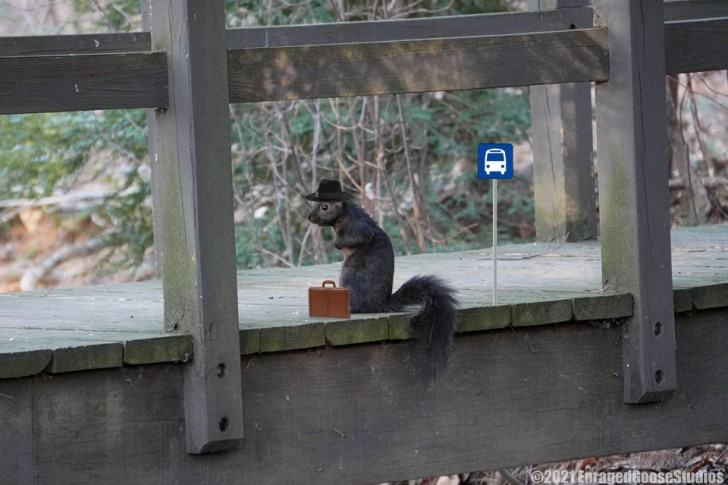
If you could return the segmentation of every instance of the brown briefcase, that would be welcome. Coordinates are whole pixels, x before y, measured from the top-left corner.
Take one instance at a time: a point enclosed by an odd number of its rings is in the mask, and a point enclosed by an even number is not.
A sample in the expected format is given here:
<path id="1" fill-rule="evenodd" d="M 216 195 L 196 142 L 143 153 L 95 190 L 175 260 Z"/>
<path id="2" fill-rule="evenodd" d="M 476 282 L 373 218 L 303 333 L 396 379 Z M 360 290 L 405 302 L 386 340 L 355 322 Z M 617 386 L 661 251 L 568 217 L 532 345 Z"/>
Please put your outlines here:
<path id="1" fill-rule="evenodd" d="M 350 294 L 348 288 L 336 288 L 335 282 L 331 280 L 327 280 L 323 282 L 321 287 L 309 287 L 309 315 L 313 316 L 343 318 L 350 318 Z M 328 283 L 333 287 L 326 287 Z"/>

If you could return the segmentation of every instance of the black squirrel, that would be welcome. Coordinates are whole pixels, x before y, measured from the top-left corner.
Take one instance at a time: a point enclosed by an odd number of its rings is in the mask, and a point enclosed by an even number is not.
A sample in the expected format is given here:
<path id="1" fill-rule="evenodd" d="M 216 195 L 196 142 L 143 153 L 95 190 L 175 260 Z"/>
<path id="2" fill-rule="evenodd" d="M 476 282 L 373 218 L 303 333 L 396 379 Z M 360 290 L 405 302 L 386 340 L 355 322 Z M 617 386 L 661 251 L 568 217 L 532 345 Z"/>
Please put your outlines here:
<path id="1" fill-rule="evenodd" d="M 416 352 L 413 358 L 415 368 L 426 382 L 432 382 L 448 363 L 456 324 L 456 307 L 455 290 L 435 275 L 420 275 L 410 278 L 396 292 L 392 292 L 394 269 L 394 251 L 389 237 L 365 211 L 350 201 L 352 195 L 342 191 L 339 181 L 322 179 L 316 192 L 306 195 L 307 199 L 316 202 L 308 216 L 308 220 L 316 225 L 333 227 L 335 234 L 335 246 L 346 256 L 341 269 L 339 287 L 349 288 L 351 313 L 400 312 L 410 305 L 421 305 L 420 311 L 409 317 L 409 333 L 416 341 Z"/>

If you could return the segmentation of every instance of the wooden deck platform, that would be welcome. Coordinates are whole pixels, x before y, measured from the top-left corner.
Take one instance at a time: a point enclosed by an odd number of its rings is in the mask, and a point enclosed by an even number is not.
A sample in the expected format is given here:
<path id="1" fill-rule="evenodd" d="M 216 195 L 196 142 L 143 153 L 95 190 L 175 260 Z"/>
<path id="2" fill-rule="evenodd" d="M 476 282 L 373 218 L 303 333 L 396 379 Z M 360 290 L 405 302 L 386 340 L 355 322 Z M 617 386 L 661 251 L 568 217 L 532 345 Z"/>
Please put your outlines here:
<path id="1" fill-rule="evenodd" d="M 193 352 L 190 338 L 164 334 L 161 283 L 156 281 L 115 286 L 102 286 L 0 295 L 0 378 L 25 377 L 43 372 L 56 373 L 188 360 Z M 499 249 L 499 306 L 491 306 L 492 263 L 490 249 L 397 258 L 395 287 L 414 274 L 435 272 L 457 287 L 460 302 L 460 333 L 516 326 L 540 325 L 571 321 L 615 319 L 632 315 L 632 296 L 610 292 L 600 281 L 600 252 L 598 242 L 506 245 Z M 241 353 L 251 354 L 402 339 L 405 321 L 397 314 L 376 314 L 354 315 L 349 321 L 308 317 L 307 288 L 327 279 L 338 279 L 338 263 L 293 269 L 281 268 L 241 271 L 238 278 Z M 676 313 L 728 306 L 728 225 L 676 229 L 672 232 L 674 299 Z"/>
<path id="2" fill-rule="evenodd" d="M 240 329 L 244 439 L 232 450 L 200 456 L 187 454 L 183 363 L 193 352 L 188 338 L 163 335 L 161 291 L 157 282 L 0 296 L 0 414 L 4 426 L 0 439 L 0 483 L 176 483 L 372 483 L 602 455 L 728 441 L 728 356 L 725 352 L 728 324 L 728 226 L 673 230 L 678 389 L 664 401 L 637 405 L 623 403 L 620 317 L 631 314 L 631 296 L 613 294 L 601 288 L 598 243 L 537 244 L 504 246 L 499 267 L 502 306 L 490 307 L 490 260 L 488 250 L 398 258 L 397 283 L 416 273 L 439 273 L 459 288 L 461 327 L 450 368 L 431 387 L 422 386 L 406 367 L 409 344 L 383 341 L 400 339 L 403 321 L 399 315 L 363 315 L 344 321 L 308 319 L 305 288 L 337 274 L 337 264 L 303 268 L 245 271 L 240 274 Z"/>

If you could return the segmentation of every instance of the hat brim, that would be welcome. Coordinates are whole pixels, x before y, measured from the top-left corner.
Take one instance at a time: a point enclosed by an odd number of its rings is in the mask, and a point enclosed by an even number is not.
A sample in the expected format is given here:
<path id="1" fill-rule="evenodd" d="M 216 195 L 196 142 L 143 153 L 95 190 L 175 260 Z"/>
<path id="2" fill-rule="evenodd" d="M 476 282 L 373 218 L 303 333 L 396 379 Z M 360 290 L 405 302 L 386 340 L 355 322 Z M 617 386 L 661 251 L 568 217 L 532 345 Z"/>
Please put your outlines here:
<path id="1" fill-rule="evenodd" d="M 350 200 L 354 197 L 351 193 L 342 192 L 340 193 L 335 193 L 329 194 L 311 193 L 304 196 L 306 200 L 317 202 L 333 202 Z"/>

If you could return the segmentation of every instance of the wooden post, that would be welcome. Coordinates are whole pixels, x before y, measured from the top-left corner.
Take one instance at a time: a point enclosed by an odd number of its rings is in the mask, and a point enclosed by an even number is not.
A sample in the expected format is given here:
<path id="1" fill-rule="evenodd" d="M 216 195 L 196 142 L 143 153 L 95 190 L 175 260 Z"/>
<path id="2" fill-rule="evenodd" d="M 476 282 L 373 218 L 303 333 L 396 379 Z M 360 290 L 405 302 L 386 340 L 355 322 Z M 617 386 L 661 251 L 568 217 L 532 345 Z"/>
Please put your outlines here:
<path id="1" fill-rule="evenodd" d="M 593 176 L 591 91 L 590 84 L 585 83 L 531 86 L 530 93 L 532 128 L 532 142 L 534 157 L 534 180 L 536 233 L 538 238 L 545 241 L 560 240 L 577 241 L 597 238 L 597 218 L 595 185 Z M 548 4 L 542 0 L 529 0 L 530 10 L 590 6 L 590 0 L 555 0 Z M 571 23 L 574 28 L 592 28 L 593 19 L 591 13 Z"/>
<path id="2" fill-rule="evenodd" d="M 152 49 L 168 53 L 169 109 L 153 111 L 150 117 L 150 155 L 153 171 L 154 228 L 157 255 L 161 270 L 164 293 L 165 325 L 167 331 L 189 334 L 193 337 L 193 359 L 185 371 L 184 390 L 187 449 L 189 453 L 207 453 L 232 447 L 243 436 L 242 401 L 233 210 L 228 98 L 227 65 L 223 0 L 147 0 L 143 6 L 147 24 L 151 27 Z"/>
<path id="3" fill-rule="evenodd" d="M 624 400 L 631 403 L 660 400 L 676 388 L 675 338 L 672 287 L 668 169 L 666 158 L 666 117 L 663 6 L 659 0 L 595 0 L 595 16 L 598 24 L 607 27 L 609 34 L 610 67 L 609 80 L 596 86 L 596 102 L 600 211 L 603 284 L 611 290 L 632 293 L 634 298 L 634 315 L 623 330 Z"/>

